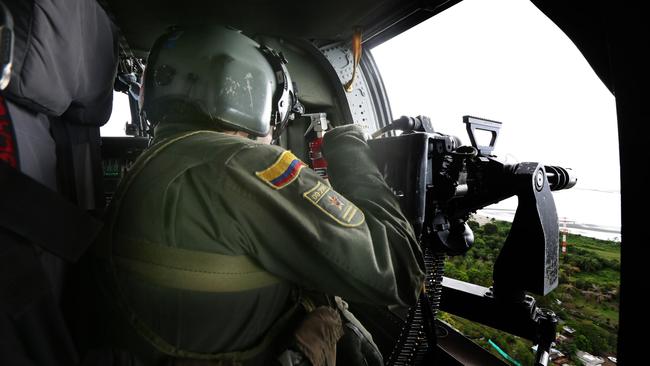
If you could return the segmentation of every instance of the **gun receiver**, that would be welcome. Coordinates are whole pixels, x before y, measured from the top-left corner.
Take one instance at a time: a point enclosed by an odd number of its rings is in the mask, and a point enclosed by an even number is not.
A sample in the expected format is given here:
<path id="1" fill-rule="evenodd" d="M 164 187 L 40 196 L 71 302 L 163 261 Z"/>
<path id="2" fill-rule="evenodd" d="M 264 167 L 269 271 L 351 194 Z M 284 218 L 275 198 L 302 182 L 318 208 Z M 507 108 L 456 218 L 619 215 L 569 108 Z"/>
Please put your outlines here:
<path id="1" fill-rule="evenodd" d="M 432 239 L 438 248 L 452 255 L 465 253 L 473 245 L 471 231 L 466 224 L 470 214 L 477 210 L 516 195 L 519 201 L 512 227 L 494 269 L 495 293 L 511 296 L 528 291 L 544 296 L 558 285 L 558 239 L 559 231 L 556 210 L 551 191 L 572 188 L 577 180 L 569 170 L 556 166 L 547 166 L 534 162 L 504 164 L 491 155 L 501 123 L 465 116 L 464 120 L 473 146 L 463 146 L 457 137 L 433 132 L 408 131 L 399 136 L 376 139 L 368 141 L 379 168 L 398 199 L 403 210 L 418 234 L 424 239 Z M 473 134 L 473 130 L 490 128 L 493 135 L 489 146 L 479 146 Z"/>

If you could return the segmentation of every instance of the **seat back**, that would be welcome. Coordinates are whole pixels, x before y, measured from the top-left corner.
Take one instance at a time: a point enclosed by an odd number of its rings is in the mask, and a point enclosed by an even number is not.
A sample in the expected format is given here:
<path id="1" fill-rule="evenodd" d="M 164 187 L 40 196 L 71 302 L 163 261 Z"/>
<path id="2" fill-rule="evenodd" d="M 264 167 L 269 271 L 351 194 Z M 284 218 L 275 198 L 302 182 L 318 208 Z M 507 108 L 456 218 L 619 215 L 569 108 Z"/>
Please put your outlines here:
<path id="1" fill-rule="evenodd" d="M 117 29 L 95 0 L 50 1 L 46 0 L 5 0 L 6 7 L 13 16 L 14 50 L 13 55 L 13 69 L 8 87 L 2 92 L 15 134 L 19 163 L 15 169 L 0 161 L 0 364 L 77 365 L 83 357 L 84 350 L 79 341 L 83 337 L 71 327 L 80 311 L 73 297 L 78 293 L 75 281 L 70 281 L 71 264 L 78 260 L 100 230 L 101 222 L 88 213 L 100 213 L 105 205 L 103 195 L 99 127 L 109 119 L 112 106 L 112 89 L 117 63 Z"/>

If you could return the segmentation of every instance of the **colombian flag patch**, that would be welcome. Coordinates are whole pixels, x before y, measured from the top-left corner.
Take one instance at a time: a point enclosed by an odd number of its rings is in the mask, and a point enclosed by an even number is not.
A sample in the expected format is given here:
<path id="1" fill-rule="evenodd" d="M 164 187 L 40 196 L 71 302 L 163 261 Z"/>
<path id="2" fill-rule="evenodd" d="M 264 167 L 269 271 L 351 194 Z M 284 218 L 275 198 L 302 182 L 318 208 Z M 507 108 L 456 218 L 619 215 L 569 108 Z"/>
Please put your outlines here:
<path id="1" fill-rule="evenodd" d="M 255 173 L 263 181 L 275 189 L 281 189 L 288 185 L 296 179 L 301 171 L 305 166 L 296 156 L 289 151 L 284 151 L 280 156 L 276 162 L 266 169 Z"/>

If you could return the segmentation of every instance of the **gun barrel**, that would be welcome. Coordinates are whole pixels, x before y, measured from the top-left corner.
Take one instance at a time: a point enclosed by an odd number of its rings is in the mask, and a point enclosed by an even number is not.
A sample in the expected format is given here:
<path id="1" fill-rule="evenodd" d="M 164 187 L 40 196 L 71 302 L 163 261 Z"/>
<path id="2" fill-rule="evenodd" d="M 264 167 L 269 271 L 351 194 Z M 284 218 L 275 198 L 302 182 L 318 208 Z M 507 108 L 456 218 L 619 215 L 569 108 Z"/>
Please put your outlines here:
<path id="1" fill-rule="evenodd" d="M 569 189 L 576 185 L 577 182 L 577 178 L 574 172 L 570 169 L 564 168 L 557 166 L 550 166 L 546 165 L 545 168 L 547 179 L 549 183 L 551 191 L 553 191 L 565 189 Z"/>

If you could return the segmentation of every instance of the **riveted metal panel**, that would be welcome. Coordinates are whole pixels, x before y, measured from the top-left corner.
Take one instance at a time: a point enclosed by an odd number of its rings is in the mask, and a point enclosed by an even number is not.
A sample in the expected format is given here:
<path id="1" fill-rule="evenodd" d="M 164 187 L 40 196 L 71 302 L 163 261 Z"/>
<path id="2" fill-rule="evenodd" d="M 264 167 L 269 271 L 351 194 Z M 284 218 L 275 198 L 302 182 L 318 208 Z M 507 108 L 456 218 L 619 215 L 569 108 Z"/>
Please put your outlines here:
<path id="1" fill-rule="evenodd" d="M 354 123 L 362 127 L 366 133 L 371 133 L 379 129 L 379 124 L 378 120 L 365 76 L 361 73 L 361 67 L 359 65 L 355 82 L 354 80 L 352 91 L 345 93 L 349 104 Z M 349 47 L 338 44 L 324 47 L 321 50 L 335 70 L 341 82 L 341 88 L 352 78 L 353 70 L 353 54 Z"/>

